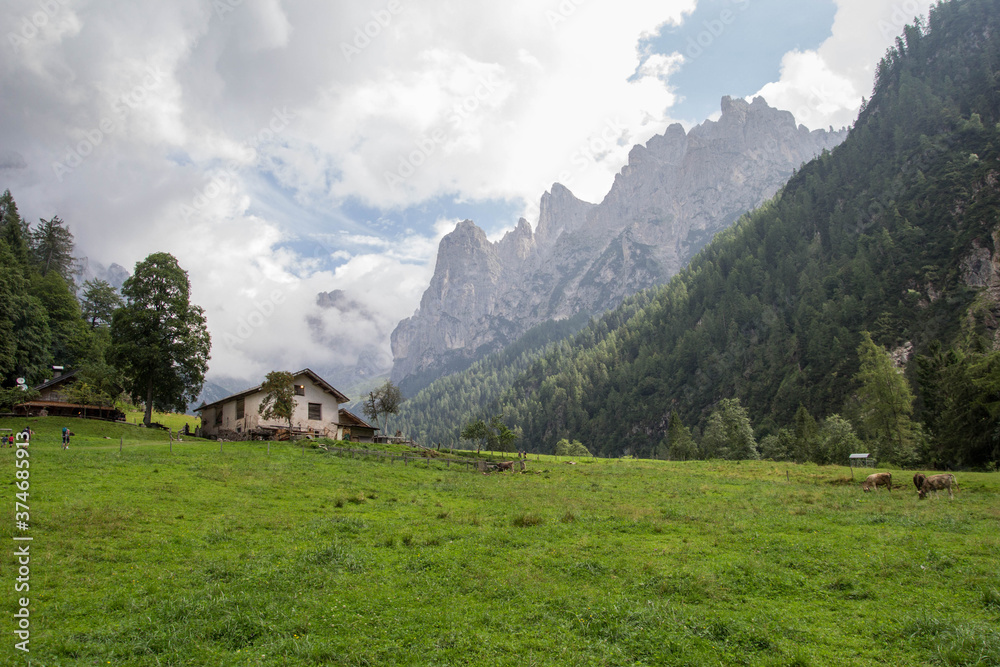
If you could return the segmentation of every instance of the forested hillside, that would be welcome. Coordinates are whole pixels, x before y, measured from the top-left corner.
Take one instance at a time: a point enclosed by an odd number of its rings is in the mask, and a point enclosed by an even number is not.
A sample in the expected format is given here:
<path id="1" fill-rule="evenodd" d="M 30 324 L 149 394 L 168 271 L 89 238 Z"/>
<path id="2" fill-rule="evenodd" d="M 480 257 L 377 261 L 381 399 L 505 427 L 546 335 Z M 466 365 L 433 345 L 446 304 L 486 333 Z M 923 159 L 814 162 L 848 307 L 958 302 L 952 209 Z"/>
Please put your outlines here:
<path id="1" fill-rule="evenodd" d="M 478 408 L 481 413 L 504 413 L 507 424 L 523 429 L 523 446 L 550 452 L 560 438 L 575 438 L 602 454 L 670 455 L 670 415 L 699 432 L 720 425 L 718 407 L 745 409 L 759 436 L 801 439 L 810 420 L 842 413 L 885 460 L 978 466 L 996 460 L 1000 361 L 996 352 L 1000 286 L 996 246 L 1000 219 L 1000 88 L 1000 1 L 968 0 L 942 3 L 931 12 L 926 24 L 910 25 L 879 65 L 872 95 L 843 145 L 803 166 L 775 199 L 721 234 L 665 288 L 641 295 L 535 361 L 497 403 Z M 917 396 L 915 416 L 924 426 L 905 424 L 897 447 L 875 426 L 874 404 L 863 401 L 861 357 L 868 353 L 866 331 L 884 356 L 893 351 Z"/>
<path id="2" fill-rule="evenodd" d="M 63 221 L 56 217 L 32 225 L 21 218 L 12 194 L 7 189 L 0 197 L 0 338 L 0 412 L 26 396 L 14 388 L 16 379 L 23 377 L 29 387 L 52 376 L 52 364 L 69 368 L 90 367 L 94 383 L 97 375 L 107 376 L 103 355 L 109 344 L 107 325 L 115 308 L 122 303 L 115 289 L 103 281 L 89 281 L 83 285 L 81 300 L 76 297 L 73 275 L 76 270 L 73 236 Z"/>
<path id="3" fill-rule="evenodd" d="M 463 372 L 440 378 L 401 405 L 400 412 L 392 421 L 405 433 L 422 443 L 454 443 L 458 441 L 464 422 L 481 412 L 484 406 L 495 404 L 512 383 L 554 344 L 579 331 L 590 319 L 585 313 L 567 320 L 546 322 L 531 329 L 513 344 L 475 363 Z M 351 407 L 361 413 L 360 400 L 358 405 Z"/>
<path id="4" fill-rule="evenodd" d="M 144 423 L 149 426 L 153 410 L 181 410 L 200 393 L 209 356 L 210 340 L 202 308 L 189 303 L 190 284 L 186 273 L 169 253 L 154 253 L 136 265 L 136 274 L 123 282 L 121 293 L 103 279 L 86 280 L 78 291 L 73 278 L 79 271 L 72 232 L 57 216 L 33 226 L 21 217 L 11 192 L 6 189 L 0 199 L 0 412 L 7 412 L 19 404 L 37 398 L 38 392 L 31 388 L 57 374 L 54 365 L 74 374 L 73 382 L 61 391 L 71 403 L 126 407 L 129 400 L 146 405 Z"/>

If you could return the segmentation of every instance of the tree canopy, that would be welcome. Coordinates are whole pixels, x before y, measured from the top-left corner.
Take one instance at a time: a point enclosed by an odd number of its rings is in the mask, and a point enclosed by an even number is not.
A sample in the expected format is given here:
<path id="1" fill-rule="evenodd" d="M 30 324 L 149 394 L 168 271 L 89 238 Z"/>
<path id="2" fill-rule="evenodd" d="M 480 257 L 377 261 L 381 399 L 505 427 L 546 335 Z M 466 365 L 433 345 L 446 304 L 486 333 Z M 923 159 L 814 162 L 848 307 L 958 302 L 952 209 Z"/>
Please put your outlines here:
<path id="1" fill-rule="evenodd" d="M 84 282 L 81 305 L 84 318 L 90 322 L 91 328 L 95 328 L 99 325 L 110 325 L 114 311 L 123 305 L 123 301 L 117 290 L 105 280 L 95 279 Z"/>
<path id="2" fill-rule="evenodd" d="M 74 239 L 73 235 L 57 215 L 48 220 L 41 219 L 39 224 L 31 233 L 31 242 L 41 276 L 45 276 L 51 271 L 58 273 L 68 285 L 73 285 L 73 275 L 75 268 L 75 258 L 73 257 Z"/>
<path id="3" fill-rule="evenodd" d="M 143 422 L 149 425 L 154 404 L 158 409 L 184 411 L 187 403 L 197 397 L 202 387 L 210 353 L 210 340 L 203 309 L 189 302 L 190 284 L 187 274 L 171 254 L 153 253 L 136 265 L 133 276 L 125 281 L 122 289 L 125 305 L 115 311 L 111 323 L 111 360 L 123 373 L 127 392 L 135 401 L 144 401 L 146 410 Z"/>
<path id="4" fill-rule="evenodd" d="M 260 415 L 266 419 L 278 418 L 287 420 L 290 430 L 292 427 L 292 420 L 296 404 L 294 390 L 294 377 L 292 373 L 287 371 L 270 371 L 261 385 L 261 389 L 265 394 L 260 405 Z"/>
<path id="5" fill-rule="evenodd" d="M 376 426 L 380 425 L 378 419 L 381 414 L 383 421 L 382 432 L 388 436 L 388 416 L 397 414 L 405 400 L 399 387 L 387 379 L 376 389 L 369 393 L 369 399 L 365 403 L 363 409 L 364 414 L 375 422 Z"/>

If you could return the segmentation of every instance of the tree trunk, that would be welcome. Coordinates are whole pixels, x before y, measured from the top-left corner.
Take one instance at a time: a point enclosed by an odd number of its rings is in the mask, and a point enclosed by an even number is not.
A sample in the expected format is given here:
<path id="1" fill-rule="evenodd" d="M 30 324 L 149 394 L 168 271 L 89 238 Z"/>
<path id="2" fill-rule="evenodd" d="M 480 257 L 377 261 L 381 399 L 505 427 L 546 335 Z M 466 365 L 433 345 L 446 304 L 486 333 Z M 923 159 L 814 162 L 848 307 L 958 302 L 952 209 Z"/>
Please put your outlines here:
<path id="1" fill-rule="evenodd" d="M 144 424 L 147 428 L 150 427 L 151 421 L 153 398 L 153 379 L 151 375 L 149 376 L 147 384 L 146 401 L 144 417 Z"/>

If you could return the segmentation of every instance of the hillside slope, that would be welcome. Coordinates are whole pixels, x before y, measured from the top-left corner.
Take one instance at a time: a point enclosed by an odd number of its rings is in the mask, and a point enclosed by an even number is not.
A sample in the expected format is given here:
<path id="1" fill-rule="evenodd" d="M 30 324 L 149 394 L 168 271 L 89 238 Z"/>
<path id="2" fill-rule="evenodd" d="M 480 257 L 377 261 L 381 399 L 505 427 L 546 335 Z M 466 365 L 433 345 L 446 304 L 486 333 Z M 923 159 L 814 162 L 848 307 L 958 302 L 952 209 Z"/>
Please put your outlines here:
<path id="1" fill-rule="evenodd" d="M 578 438 L 604 454 L 651 453 L 664 437 L 672 410 L 688 425 L 701 425 L 718 400 L 737 396 L 748 409 L 761 434 L 789 422 L 800 404 L 818 417 L 844 410 L 851 395 L 861 331 L 869 330 L 879 344 L 898 351 L 900 359 L 927 351 L 932 343 L 997 346 L 1000 257 L 997 252 L 1000 202 L 1000 89 L 1000 4 L 994 0 L 969 0 L 942 4 L 931 13 L 927 26 L 911 26 L 879 66 L 873 96 L 844 143 L 808 164 L 791 179 L 780 195 L 720 235 L 668 286 L 626 302 L 627 317 L 612 313 L 540 358 L 488 412 L 504 411 L 510 424 L 522 427 L 526 446 L 549 452 L 560 437 Z"/>

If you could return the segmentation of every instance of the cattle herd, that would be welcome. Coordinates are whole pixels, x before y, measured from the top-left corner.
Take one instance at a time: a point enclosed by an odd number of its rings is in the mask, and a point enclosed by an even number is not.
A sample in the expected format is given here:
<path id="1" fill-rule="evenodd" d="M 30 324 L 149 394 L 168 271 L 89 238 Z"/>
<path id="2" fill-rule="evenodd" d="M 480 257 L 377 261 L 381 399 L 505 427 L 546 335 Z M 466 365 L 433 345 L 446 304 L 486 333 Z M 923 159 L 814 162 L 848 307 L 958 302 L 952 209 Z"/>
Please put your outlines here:
<path id="1" fill-rule="evenodd" d="M 936 495 L 939 490 L 947 489 L 950 498 L 954 498 L 953 489 L 957 490 L 958 486 L 955 476 L 949 473 L 927 476 L 922 473 L 916 473 L 913 478 L 913 482 L 917 490 L 919 499 L 924 499 L 932 490 Z M 862 490 L 866 492 L 873 490 L 877 492 L 879 487 L 886 487 L 891 493 L 892 485 L 892 473 L 886 472 L 884 473 L 876 473 L 869 475 L 861 485 Z"/>

